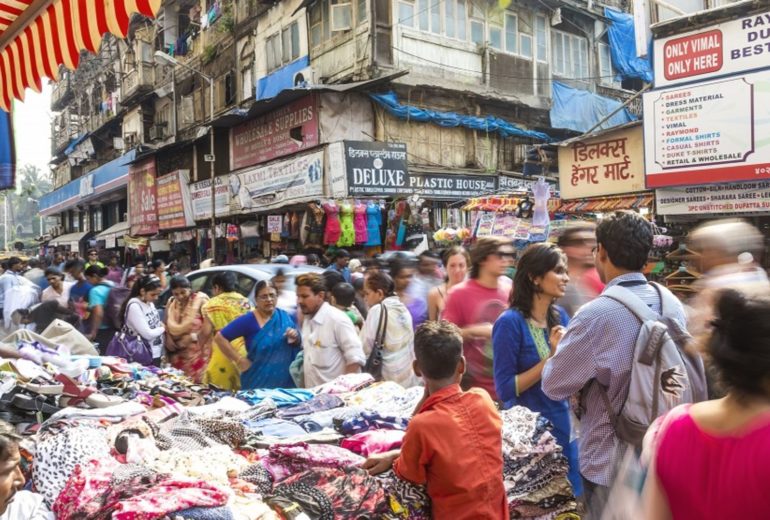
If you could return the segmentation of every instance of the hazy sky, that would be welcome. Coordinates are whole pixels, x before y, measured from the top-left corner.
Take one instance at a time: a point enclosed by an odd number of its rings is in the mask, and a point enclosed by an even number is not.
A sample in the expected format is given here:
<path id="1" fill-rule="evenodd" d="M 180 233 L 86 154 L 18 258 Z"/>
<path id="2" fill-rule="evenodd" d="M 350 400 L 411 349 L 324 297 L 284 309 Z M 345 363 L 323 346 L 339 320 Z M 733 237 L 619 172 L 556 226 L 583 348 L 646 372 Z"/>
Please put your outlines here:
<path id="1" fill-rule="evenodd" d="M 14 127 L 17 167 L 27 164 L 37 165 L 43 172 L 50 172 L 48 165 L 51 158 L 50 134 L 51 130 L 51 117 L 50 104 L 51 88 L 44 79 L 45 86 L 40 94 L 28 89 L 24 102 L 15 101 L 14 106 Z"/>

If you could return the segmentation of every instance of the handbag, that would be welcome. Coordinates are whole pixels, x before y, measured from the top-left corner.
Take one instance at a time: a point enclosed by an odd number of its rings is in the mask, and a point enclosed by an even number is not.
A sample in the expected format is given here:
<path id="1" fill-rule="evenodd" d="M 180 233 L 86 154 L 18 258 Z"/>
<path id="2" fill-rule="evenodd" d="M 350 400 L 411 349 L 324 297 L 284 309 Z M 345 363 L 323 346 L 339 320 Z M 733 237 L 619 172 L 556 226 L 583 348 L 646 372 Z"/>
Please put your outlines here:
<path id="1" fill-rule="evenodd" d="M 372 375 L 375 381 L 382 381 L 382 360 L 385 338 L 387 329 L 388 315 L 387 309 L 383 302 L 379 305 L 381 309 L 378 326 L 372 350 L 371 351 L 364 367 L 364 371 Z"/>
<path id="2" fill-rule="evenodd" d="M 134 333 L 125 325 L 126 317 L 124 314 L 123 320 L 124 324 L 120 331 L 116 332 L 106 348 L 105 355 L 126 359 L 129 363 L 135 362 L 145 366 L 151 365 L 153 361 L 152 351 L 148 343 L 140 336 Z M 130 304 L 126 309 L 126 315 L 130 306 Z"/>

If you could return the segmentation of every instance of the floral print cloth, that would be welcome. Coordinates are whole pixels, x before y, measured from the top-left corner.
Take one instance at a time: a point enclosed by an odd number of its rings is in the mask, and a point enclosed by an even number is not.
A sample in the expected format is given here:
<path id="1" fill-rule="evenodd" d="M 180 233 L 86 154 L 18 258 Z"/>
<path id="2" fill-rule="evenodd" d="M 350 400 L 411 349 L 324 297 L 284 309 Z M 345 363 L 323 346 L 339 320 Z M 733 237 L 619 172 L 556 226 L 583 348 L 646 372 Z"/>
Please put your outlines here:
<path id="1" fill-rule="evenodd" d="M 71 475 L 66 486 L 53 505 L 53 511 L 59 520 L 79 519 L 108 520 L 151 520 L 164 518 L 167 514 L 195 507 L 216 507 L 226 505 L 229 495 L 219 488 L 204 481 L 162 474 L 140 477 L 115 485 L 112 481 L 113 472 L 121 465 L 112 458 L 94 460 L 84 465 L 79 465 Z"/>

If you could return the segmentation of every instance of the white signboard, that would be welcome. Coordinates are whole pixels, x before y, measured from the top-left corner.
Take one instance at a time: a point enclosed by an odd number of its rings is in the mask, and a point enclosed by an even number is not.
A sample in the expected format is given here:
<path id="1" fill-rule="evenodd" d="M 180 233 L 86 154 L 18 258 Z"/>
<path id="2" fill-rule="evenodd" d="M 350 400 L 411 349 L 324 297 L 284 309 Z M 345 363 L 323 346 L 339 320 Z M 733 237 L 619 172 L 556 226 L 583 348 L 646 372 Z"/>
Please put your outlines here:
<path id="1" fill-rule="evenodd" d="M 232 213 L 247 213 L 277 208 L 293 203 L 304 202 L 322 197 L 324 192 L 324 151 L 318 151 L 304 155 L 231 174 L 229 181 L 231 197 Z"/>
<path id="2" fill-rule="evenodd" d="M 192 201 L 194 220 L 211 219 L 211 202 L 210 179 L 192 184 L 190 189 Z M 216 217 L 222 217 L 230 215 L 230 194 L 226 181 L 228 176 L 223 177 L 216 177 L 216 198 L 215 202 L 216 208 Z"/>
<path id="3" fill-rule="evenodd" d="M 666 188 L 656 190 L 656 213 L 660 215 L 679 215 L 725 213 L 735 213 L 766 212 L 770 210 L 770 181 L 757 181 L 736 184 L 695 186 L 676 188 Z"/>
<path id="4" fill-rule="evenodd" d="M 267 233 L 281 233 L 283 229 L 282 230 L 282 225 L 283 217 L 280 215 L 269 215 L 267 218 Z"/>
<path id="5" fill-rule="evenodd" d="M 770 10 L 766 12 L 743 17 L 706 28 L 656 40 L 654 44 L 654 67 L 655 87 L 671 85 L 738 73 L 770 66 Z"/>
<path id="6" fill-rule="evenodd" d="M 738 77 L 649 92 L 643 95 L 643 104 L 646 122 L 644 129 L 646 184 L 647 188 L 752 180 L 770 178 L 770 100 L 770 70 Z"/>

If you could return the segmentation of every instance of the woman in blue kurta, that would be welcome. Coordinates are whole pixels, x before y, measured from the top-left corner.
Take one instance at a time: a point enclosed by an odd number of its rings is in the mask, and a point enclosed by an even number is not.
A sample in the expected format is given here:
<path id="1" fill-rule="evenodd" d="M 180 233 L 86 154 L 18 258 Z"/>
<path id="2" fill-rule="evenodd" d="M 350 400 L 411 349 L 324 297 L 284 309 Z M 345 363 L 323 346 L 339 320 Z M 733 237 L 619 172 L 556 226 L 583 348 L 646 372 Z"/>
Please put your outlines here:
<path id="1" fill-rule="evenodd" d="M 221 330 L 214 339 L 221 350 L 241 371 L 241 389 L 268 388 L 293 388 L 295 385 L 289 371 L 289 367 L 299 352 L 300 337 L 293 319 L 287 312 L 276 308 L 278 291 L 272 281 L 259 281 L 255 289 L 256 309 L 237 318 Z M 247 352 L 247 358 L 240 355 L 230 342 L 243 337 Z"/>
<path id="2" fill-rule="evenodd" d="M 570 442 L 570 412 L 567 400 L 555 401 L 545 395 L 541 387 L 541 376 L 546 360 L 553 355 L 569 318 L 565 311 L 553 303 L 563 295 L 568 281 L 566 258 L 562 251 L 553 244 L 538 243 L 527 247 L 518 263 L 509 309 L 500 316 L 494 325 L 492 334 L 494 375 L 496 391 L 505 409 L 519 404 L 540 413 L 553 424 L 553 433 L 569 462 L 569 477 L 576 495 L 582 494 L 582 483 L 578 467 L 577 444 Z"/>

